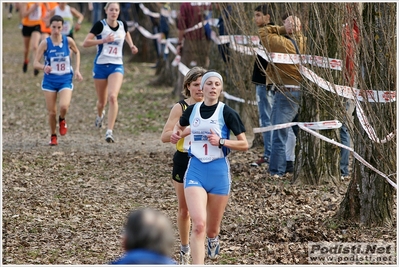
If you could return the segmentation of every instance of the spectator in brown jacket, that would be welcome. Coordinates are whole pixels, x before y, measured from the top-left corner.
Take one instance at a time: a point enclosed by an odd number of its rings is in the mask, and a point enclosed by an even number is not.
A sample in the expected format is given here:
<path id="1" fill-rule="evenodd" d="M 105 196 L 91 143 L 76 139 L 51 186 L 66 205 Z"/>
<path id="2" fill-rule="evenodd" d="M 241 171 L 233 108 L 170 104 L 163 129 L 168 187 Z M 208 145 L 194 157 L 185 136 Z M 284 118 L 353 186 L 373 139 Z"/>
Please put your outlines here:
<path id="1" fill-rule="evenodd" d="M 274 104 L 272 109 L 271 120 L 272 125 L 282 124 L 292 122 L 298 113 L 301 94 L 301 83 L 303 79 L 297 64 L 287 64 L 275 63 L 271 60 L 266 69 L 266 85 L 274 85 L 276 91 L 275 92 Z M 292 54 L 303 54 L 305 50 L 305 38 L 301 32 L 301 23 L 299 18 L 295 16 L 288 16 L 284 21 L 284 26 L 278 26 L 268 25 L 259 29 L 259 35 L 265 48 L 269 52 Z M 287 162 L 286 161 L 286 144 L 288 136 L 289 128 L 283 128 L 285 129 L 273 130 L 271 154 L 269 166 L 269 171 L 272 176 L 281 177 L 286 173 Z"/>

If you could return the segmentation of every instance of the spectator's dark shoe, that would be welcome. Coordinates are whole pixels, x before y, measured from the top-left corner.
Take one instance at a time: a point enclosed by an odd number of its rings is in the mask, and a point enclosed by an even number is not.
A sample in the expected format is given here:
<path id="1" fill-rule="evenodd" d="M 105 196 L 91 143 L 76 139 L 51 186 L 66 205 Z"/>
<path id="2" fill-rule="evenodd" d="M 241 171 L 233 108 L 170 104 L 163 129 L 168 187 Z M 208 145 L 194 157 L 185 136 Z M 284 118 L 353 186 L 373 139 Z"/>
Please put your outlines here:
<path id="1" fill-rule="evenodd" d="M 269 158 L 267 157 L 263 157 L 258 160 L 258 161 L 251 163 L 251 166 L 257 167 L 264 163 L 269 164 Z"/>
<path id="2" fill-rule="evenodd" d="M 294 172 L 294 161 L 287 161 L 286 164 L 286 173 L 288 173 L 293 174 Z"/>

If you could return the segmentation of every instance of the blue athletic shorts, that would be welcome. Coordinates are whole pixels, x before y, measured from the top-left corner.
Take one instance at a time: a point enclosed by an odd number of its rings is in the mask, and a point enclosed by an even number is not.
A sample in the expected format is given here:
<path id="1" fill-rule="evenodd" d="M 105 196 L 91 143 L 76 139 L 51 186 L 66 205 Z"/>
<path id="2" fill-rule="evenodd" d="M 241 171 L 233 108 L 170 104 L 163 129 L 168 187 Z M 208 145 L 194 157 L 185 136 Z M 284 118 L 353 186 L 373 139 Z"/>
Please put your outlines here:
<path id="1" fill-rule="evenodd" d="M 42 83 L 42 90 L 44 91 L 55 92 L 59 92 L 66 89 L 69 90 L 73 90 L 73 83 L 71 82 L 64 82 L 60 83 L 54 82 L 50 82 L 43 80 Z"/>
<path id="2" fill-rule="evenodd" d="M 203 187 L 207 193 L 210 193 L 220 195 L 228 195 L 230 191 L 231 185 L 231 178 L 229 161 L 226 157 L 215 160 L 207 163 L 203 163 L 195 157 L 191 157 L 188 166 L 187 170 L 184 177 L 184 188 L 194 186 Z"/>
<path id="3" fill-rule="evenodd" d="M 93 78 L 96 79 L 107 79 L 110 74 L 115 73 L 120 72 L 123 76 L 124 72 L 124 68 L 122 64 L 94 64 L 93 73 Z"/>

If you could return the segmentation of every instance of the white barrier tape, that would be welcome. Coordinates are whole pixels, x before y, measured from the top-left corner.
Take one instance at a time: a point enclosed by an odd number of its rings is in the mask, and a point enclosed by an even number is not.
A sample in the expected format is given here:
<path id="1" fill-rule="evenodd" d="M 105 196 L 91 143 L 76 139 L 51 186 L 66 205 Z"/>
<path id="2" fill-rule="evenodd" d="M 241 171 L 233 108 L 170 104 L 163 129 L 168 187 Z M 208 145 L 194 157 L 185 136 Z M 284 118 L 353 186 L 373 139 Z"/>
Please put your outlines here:
<path id="1" fill-rule="evenodd" d="M 185 75 L 190 69 L 182 63 L 180 61 L 179 65 L 178 70 L 179 68 L 179 71 Z"/>
<path id="2" fill-rule="evenodd" d="M 389 133 L 382 141 L 378 138 L 373 127 L 369 123 L 360 104 L 360 101 L 376 102 L 380 102 L 384 103 L 396 101 L 396 92 L 391 91 L 387 91 L 383 92 L 379 91 L 367 90 L 367 94 L 368 98 L 364 98 L 361 90 L 347 86 L 335 85 L 323 79 L 316 74 L 312 71 L 301 65 L 300 66 L 300 72 L 309 80 L 316 84 L 320 87 L 328 91 L 332 92 L 349 99 L 355 99 L 356 105 L 356 113 L 360 123 L 362 127 L 365 131 L 370 139 L 375 142 L 380 143 L 385 143 L 391 140 L 395 135 L 395 133 Z"/>
<path id="3" fill-rule="evenodd" d="M 357 112 L 357 116 L 363 128 L 366 132 L 371 140 L 378 143 L 385 143 L 393 139 L 396 133 L 391 133 L 386 136 L 382 141 L 377 136 L 373 127 L 369 124 L 367 119 L 358 101 L 355 102 L 357 107 L 356 112 Z M 224 91 L 223 90 L 223 94 L 225 98 L 231 100 L 243 103 L 247 102 L 248 104 L 257 105 L 257 102 L 253 101 L 245 101 L 244 99 L 233 96 Z M 179 71 L 185 75 L 189 70 L 184 64 L 180 62 L 180 56 L 176 56 L 175 60 L 172 63 L 173 66 L 179 66 Z M 355 88 L 340 86 L 341 90 L 337 93 L 342 96 L 352 99 L 354 98 L 353 94 L 348 92 Z M 258 128 L 254 128 L 254 132 L 258 130 Z M 330 87 L 326 86 L 327 91 Z M 329 82 L 325 81 L 319 77 L 322 80 L 327 83 Z M 174 45 L 168 44 L 172 47 Z M 271 128 L 267 130 L 274 130 Z M 318 77 L 315 73 L 314 75 Z M 335 92 L 330 90 L 328 91 Z"/>
<path id="4" fill-rule="evenodd" d="M 177 55 L 171 63 L 171 65 L 175 67 L 178 66 L 179 62 L 180 64 L 181 56 L 179 55 Z M 181 73 L 185 76 L 186 73 Z"/>
<path id="5" fill-rule="evenodd" d="M 336 93 L 339 95 L 349 99 L 353 99 L 356 97 L 359 101 L 378 102 L 392 102 L 396 101 L 396 91 L 385 91 L 365 90 L 361 90 L 351 87 L 333 84 L 325 80 L 309 69 L 300 64 L 300 71 L 303 76 L 325 90 Z M 269 59 L 266 52 L 258 48 L 253 48 L 232 43 L 231 42 L 230 47 L 235 50 L 244 54 L 253 55 L 254 51 L 264 58 L 265 60 L 269 61 L 273 60 L 274 63 L 295 64 L 299 64 L 301 63 L 299 55 L 275 53 L 268 53 Z M 308 63 L 315 62 L 315 64 L 322 64 L 326 68 L 326 63 L 325 58 L 320 61 L 320 57 L 305 55 L 305 62 Z M 334 59 L 330 59 L 330 68 L 337 68 L 342 64 L 337 62 L 331 63 Z"/>
<path id="6" fill-rule="evenodd" d="M 166 39 L 165 52 L 165 54 L 168 54 L 169 51 L 166 51 L 166 49 L 170 50 L 172 53 L 176 55 L 177 53 L 177 49 L 176 51 L 175 45 L 174 47 L 171 43 L 171 40 L 170 39 Z M 177 40 L 176 41 L 177 43 Z"/>
<path id="7" fill-rule="evenodd" d="M 244 54 L 253 55 L 254 52 L 260 55 L 267 61 L 271 60 L 276 63 L 295 64 L 306 63 L 325 68 L 341 70 L 342 62 L 341 60 L 309 55 L 304 55 L 300 56 L 296 54 L 268 53 L 270 57 L 266 56 L 266 52 L 258 48 L 251 48 L 256 51 L 250 51 L 247 47 L 235 44 L 246 44 L 251 43 L 254 45 L 259 45 L 259 38 L 255 36 L 248 37 L 244 36 L 219 36 L 218 38 L 213 30 L 210 38 L 217 44 L 221 44 L 230 42 L 231 48 Z M 377 102 L 392 102 L 396 101 L 396 91 L 379 91 L 369 90 L 365 91 L 366 99 L 364 96 L 364 91 L 346 86 L 335 85 L 323 79 L 304 66 L 300 65 L 300 71 L 305 77 L 319 86 L 328 91 L 337 93 L 341 96 L 351 99 L 355 98 L 360 101 Z M 397 185 L 389 179 L 389 177 L 375 168 L 354 151 L 351 147 L 347 147 L 312 130 L 313 129 L 318 130 L 339 128 L 343 125 L 337 120 L 333 121 L 328 121 L 301 123 L 290 123 L 259 128 L 254 128 L 253 131 L 255 133 L 290 127 L 297 125 L 302 129 L 312 134 L 321 139 L 347 149 L 352 152 L 355 158 L 374 171 L 383 177 L 397 190 Z M 371 140 L 378 143 L 385 143 L 393 139 L 396 134 L 396 131 L 387 135 L 385 139 L 381 140 L 377 137 L 373 128 L 369 123 L 358 101 L 356 101 L 356 111 L 360 122 Z M 173 67 L 177 65 L 180 72 L 184 75 L 189 71 L 189 68 L 180 62 L 180 57 L 178 54 L 172 63 Z M 160 39 L 159 34 L 153 35 L 136 23 L 138 30 L 146 37 L 152 39 Z M 171 43 L 177 40 L 166 39 L 161 42 L 166 43 L 165 52 L 170 48 L 175 55 L 177 51 Z M 245 103 L 244 99 L 233 96 L 223 91 L 224 98 L 240 102 Z M 140 4 L 140 6 L 145 14 L 159 17 L 159 14 L 150 11 Z M 212 19 L 204 22 L 204 24 L 208 23 L 213 26 L 217 25 L 218 19 Z M 184 32 L 188 32 L 202 27 L 203 22 L 201 22 Z M 253 106 L 258 103 L 252 102 Z"/>
<path id="8" fill-rule="evenodd" d="M 132 23 L 134 24 L 128 25 L 130 26 L 129 31 L 133 31 L 134 29 L 138 29 L 143 36 L 149 39 L 158 39 L 160 40 L 162 36 L 162 33 L 153 34 L 151 33 L 143 27 L 141 26 L 136 22 Z M 218 19 L 210 19 L 202 22 L 200 22 L 192 27 L 187 29 L 184 31 L 185 33 L 193 31 L 199 29 L 203 27 L 203 25 L 210 24 L 210 25 L 214 26 L 215 22 L 217 26 L 217 23 Z M 177 38 L 167 38 L 169 39 L 173 39 L 178 40 Z"/>
<path id="9" fill-rule="evenodd" d="M 162 8 L 160 9 L 160 13 L 152 12 L 141 3 L 140 2 L 139 6 L 145 15 L 147 15 L 156 18 L 160 18 L 161 15 L 167 18 L 170 24 L 174 25 L 175 23 L 174 19 L 177 17 L 177 13 L 176 10 L 168 10 L 164 8 Z"/>
<path id="10" fill-rule="evenodd" d="M 244 99 L 236 97 L 227 93 L 228 92 L 222 91 L 222 93 L 226 99 L 233 100 L 237 102 L 239 102 L 243 103 L 247 102 L 248 104 L 257 105 L 257 102 L 255 101 L 245 101 Z"/>
<path id="11" fill-rule="evenodd" d="M 256 52 L 268 61 L 272 60 L 276 63 L 289 64 L 298 64 L 302 62 L 325 68 L 328 68 L 337 70 L 341 70 L 342 62 L 341 60 L 328 58 L 319 56 L 276 53 L 271 53 L 268 59 L 265 52 L 255 47 Z M 216 37 L 216 35 L 213 31 L 211 38 L 217 45 L 231 42 L 233 49 L 240 51 L 246 48 L 239 46 L 235 47 L 237 43 L 238 45 L 245 44 L 243 45 L 251 44 L 256 46 L 260 46 L 260 38 L 257 36 L 235 35 L 223 35 Z M 192 27 L 185 30 L 185 33 L 196 30 L 207 24 L 216 27 L 218 26 L 219 19 L 211 18 L 210 19 L 200 22 Z M 159 18 L 160 14 L 151 11 L 141 3 L 139 5 L 144 14 L 151 16 L 155 18 Z M 144 36 L 151 39 L 156 39 L 159 37 L 151 36 L 153 35 L 136 23 L 139 30 L 144 32 Z M 165 9 L 161 8 L 162 15 L 170 18 L 172 13 Z M 248 52 L 245 54 L 252 55 L 253 53 Z"/>
<path id="12" fill-rule="evenodd" d="M 379 102 L 391 102 L 396 101 L 396 91 L 382 91 L 367 90 L 366 93 L 367 98 L 364 97 L 363 91 L 351 87 L 332 84 L 318 76 L 318 75 L 309 69 L 301 65 L 300 66 L 300 72 L 309 80 L 328 91 L 336 93 L 341 96 L 351 99 L 354 99 L 356 94 L 356 99 L 360 101 Z M 372 141 L 379 143 L 385 143 L 393 139 L 396 133 L 389 133 L 382 141 L 377 137 L 375 131 L 368 121 L 359 103 L 356 103 L 357 107 L 357 115 L 362 126 Z M 243 46 L 238 46 L 231 42 L 231 47 L 242 53 L 249 55 L 253 55 L 253 49 L 264 58 L 269 61 L 266 56 L 266 52 L 257 48 L 251 48 Z M 180 62 L 180 56 L 176 56 L 172 63 L 172 66 L 178 66 L 179 71 L 184 75 L 188 72 L 189 68 Z M 169 48 L 174 54 L 178 54 L 175 48 L 170 42 L 177 42 L 177 38 L 163 39 L 162 42 L 167 44 L 165 48 L 165 54 L 168 54 Z M 135 27 L 146 37 L 152 39 L 160 39 L 162 35 L 158 34 L 155 35 L 150 33 L 144 28 L 135 23 Z M 233 96 L 223 91 L 224 97 L 227 99 L 243 103 L 246 102 L 244 99 Z M 325 64 L 324 58 L 322 57 L 305 56 L 306 61 L 308 57 L 312 57 L 312 63 L 314 58 L 320 58 L 314 62 L 318 64 Z M 280 63 L 278 62 L 280 53 L 268 53 L 273 56 L 273 62 Z M 216 33 L 212 31 L 211 37 L 215 42 L 216 38 Z M 256 101 L 246 101 L 250 104 L 257 105 Z M 282 61 L 287 61 L 287 58 L 282 57 Z M 291 62 L 296 58 L 290 58 Z M 334 59 L 330 59 L 330 69 L 331 67 L 331 61 Z M 202 21 L 195 26 L 202 24 Z M 338 64 L 334 67 L 337 67 L 341 64 Z M 300 57 L 296 57 L 298 61 Z M 297 55 L 290 55 L 293 56 L 299 56 Z M 238 40 L 242 40 L 239 37 Z M 285 54 L 289 56 L 290 54 Z"/>
<path id="13" fill-rule="evenodd" d="M 158 13 L 153 12 L 151 11 L 146 7 L 142 4 L 140 2 L 139 6 L 142 10 L 145 15 L 148 15 L 154 18 L 160 18 L 160 14 Z"/>
<path id="14" fill-rule="evenodd" d="M 179 55 L 177 55 L 170 65 L 174 66 L 178 66 L 179 71 L 185 76 L 189 70 L 189 68 L 182 63 L 180 62 L 181 58 Z M 235 101 L 245 103 L 245 100 L 231 95 L 224 91 L 222 91 L 222 93 L 226 99 L 234 100 Z M 258 104 L 254 101 L 246 101 L 249 103 L 255 105 L 257 105 Z"/>
<path id="15" fill-rule="evenodd" d="M 255 53 L 259 55 L 263 58 L 269 62 L 284 64 L 309 64 L 320 67 L 325 68 L 336 70 L 342 70 L 342 60 L 311 55 L 285 54 L 287 53 L 274 53 L 276 52 L 268 53 L 263 48 L 255 47 L 250 47 L 239 44 L 230 41 L 230 48 L 247 55 L 252 55 Z"/>
<path id="16" fill-rule="evenodd" d="M 269 131 L 281 129 L 294 126 L 297 125 L 302 125 L 308 128 L 316 130 L 320 130 L 333 129 L 340 128 L 343 124 L 337 120 L 329 120 L 331 121 L 310 122 L 293 122 L 275 125 L 271 125 L 266 127 L 254 128 L 253 127 L 253 132 L 256 133 L 261 133 Z"/>
<path id="17" fill-rule="evenodd" d="M 309 80 L 316 84 L 320 87 L 328 91 L 332 92 L 349 99 L 356 99 L 360 101 L 375 102 L 383 103 L 392 102 L 396 102 L 396 91 L 385 91 L 365 90 L 361 90 L 347 86 L 337 85 L 331 83 L 325 80 L 309 69 L 301 65 L 300 70 L 301 74 Z"/>
<path id="18" fill-rule="evenodd" d="M 380 175 L 386 179 L 388 183 L 392 185 L 397 190 L 397 185 L 392 181 L 391 181 L 387 175 L 375 168 L 365 160 L 350 147 L 344 145 L 340 143 L 326 137 L 313 130 L 318 130 L 340 128 L 343 124 L 336 120 L 332 120 L 332 121 L 310 122 L 305 123 L 295 122 L 288 123 L 259 128 L 253 128 L 253 133 L 259 133 L 274 130 L 286 128 L 291 127 L 297 125 L 303 130 L 325 141 L 346 149 L 353 153 L 354 157 L 366 166 Z"/>
<path id="19" fill-rule="evenodd" d="M 134 23 L 133 27 L 136 29 L 138 29 L 143 36 L 149 39 L 157 39 L 161 40 L 162 36 L 163 36 L 162 33 L 153 34 L 151 33 L 143 27 L 138 24 L 139 23 Z"/>
<path id="20" fill-rule="evenodd" d="M 180 54 L 179 56 L 178 54 L 172 62 L 171 65 L 175 67 L 178 66 L 178 70 L 185 76 L 188 72 L 190 69 L 184 64 L 180 62 L 181 58 Z"/>
<path id="21" fill-rule="evenodd" d="M 329 121 L 312 122 L 300 123 L 300 124 L 310 129 L 316 130 L 333 129 L 341 128 L 342 127 L 342 123 L 337 120 L 331 120 Z"/>
<path id="22" fill-rule="evenodd" d="M 369 123 L 367 118 L 364 114 L 363 110 L 360 104 L 360 102 L 356 101 L 356 113 L 359 120 L 363 128 L 368 135 L 369 138 L 373 141 L 377 143 L 385 143 L 392 140 L 395 136 L 396 135 L 396 131 L 391 133 L 387 135 L 384 139 L 380 140 L 377 136 L 374 129 Z"/>
<path id="23" fill-rule="evenodd" d="M 219 40 L 217 35 L 216 32 L 215 33 L 212 29 L 211 34 L 211 40 L 216 44 L 218 44 Z"/>
<path id="24" fill-rule="evenodd" d="M 187 33 L 201 28 L 205 25 L 208 24 L 212 26 L 217 26 L 218 20 L 219 19 L 210 18 L 212 19 L 205 20 L 201 22 L 198 23 L 192 27 L 185 30 L 184 29 L 184 33 Z"/>
<path id="25" fill-rule="evenodd" d="M 321 139 L 330 143 L 334 144 L 338 146 L 346 149 L 353 153 L 353 155 L 356 159 L 362 163 L 370 169 L 374 171 L 381 176 L 385 178 L 388 183 L 392 185 L 397 190 L 397 186 L 392 180 L 391 181 L 387 175 L 375 168 L 369 163 L 365 160 L 357 153 L 350 147 L 343 145 L 340 143 L 326 137 L 318 133 L 303 125 L 299 124 L 298 125 L 299 127 L 304 130 Z"/>
<path id="26" fill-rule="evenodd" d="M 236 35 L 219 35 L 217 44 L 221 44 L 230 43 L 247 45 L 250 44 L 257 46 L 260 45 L 260 39 L 258 36 L 254 36 Z"/>

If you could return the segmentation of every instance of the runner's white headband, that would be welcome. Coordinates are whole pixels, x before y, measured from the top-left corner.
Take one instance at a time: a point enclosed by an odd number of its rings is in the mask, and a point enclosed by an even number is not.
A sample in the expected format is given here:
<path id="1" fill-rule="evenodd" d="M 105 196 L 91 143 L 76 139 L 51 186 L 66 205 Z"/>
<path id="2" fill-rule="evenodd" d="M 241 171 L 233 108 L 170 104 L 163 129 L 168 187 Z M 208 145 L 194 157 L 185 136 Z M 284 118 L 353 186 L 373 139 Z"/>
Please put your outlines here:
<path id="1" fill-rule="evenodd" d="M 203 87 L 207 79 L 211 77 L 216 77 L 220 79 L 223 85 L 223 79 L 221 75 L 219 73 L 215 72 L 208 72 L 203 75 L 201 80 L 200 89 L 203 90 Z"/>

